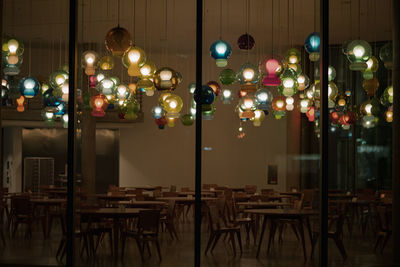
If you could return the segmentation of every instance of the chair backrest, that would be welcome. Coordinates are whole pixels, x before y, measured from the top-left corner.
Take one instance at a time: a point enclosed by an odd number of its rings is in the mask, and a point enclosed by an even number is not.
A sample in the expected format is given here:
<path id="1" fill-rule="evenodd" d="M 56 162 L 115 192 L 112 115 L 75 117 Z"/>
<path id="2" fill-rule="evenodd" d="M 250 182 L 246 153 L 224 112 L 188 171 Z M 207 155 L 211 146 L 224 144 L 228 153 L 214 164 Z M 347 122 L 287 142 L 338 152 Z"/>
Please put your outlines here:
<path id="1" fill-rule="evenodd" d="M 136 201 L 144 201 L 145 200 L 145 196 L 143 195 L 139 195 L 141 194 L 135 196 L 135 198 Z"/>
<path id="2" fill-rule="evenodd" d="M 158 188 L 154 190 L 153 193 L 154 198 L 161 197 L 162 195 L 162 190 Z"/>
<path id="3" fill-rule="evenodd" d="M 147 194 L 143 195 L 144 199 L 144 201 L 150 201 L 155 200 L 155 197 L 150 195 L 145 195 Z"/>
<path id="4" fill-rule="evenodd" d="M 11 199 L 11 209 L 13 214 L 18 215 L 33 215 L 32 212 L 33 212 L 31 203 L 28 196 L 13 196 Z"/>
<path id="5" fill-rule="evenodd" d="M 162 195 L 163 193 L 163 197 L 178 197 L 179 195 L 179 193 L 177 192 L 163 192 Z"/>
<path id="6" fill-rule="evenodd" d="M 232 189 L 231 189 L 228 188 L 224 189 L 224 194 L 226 198 L 232 198 L 233 194 L 233 193 Z"/>
<path id="7" fill-rule="evenodd" d="M 190 190 L 190 188 L 188 187 L 182 187 L 181 190 L 181 192 L 189 192 Z"/>
<path id="8" fill-rule="evenodd" d="M 177 192 L 177 186 L 175 185 L 171 185 L 170 188 L 170 192 Z"/>
<path id="9" fill-rule="evenodd" d="M 257 192 L 257 186 L 255 185 L 245 185 L 245 192 L 249 194 L 253 194 Z"/>
<path id="10" fill-rule="evenodd" d="M 141 210 L 139 213 L 139 219 L 138 224 L 140 232 L 141 231 L 149 231 L 153 232 L 158 233 L 160 217 L 160 211 L 158 210 Z"/>
<path id="11" fill-rule="evenodd" d="M 220 219 L 221 221 L 220 212 L 217 206 L 215 205 L 210 205 L 208 206 L 209 214 L 209 220 L 210 226 L 212 231 L 215 231 L 221 228 L 221 224 Z"/>
<path id="12" fill-rule="evenodd" d="M 110 192 L 114 192 L 119 191 L 119 188 L 115 185 L 109 185 L 108 190 Z"/>
<path id="13" fill-rule="evenodd" d="M 303 191 L 302 198 L 303 198 L 302 202 L 302 206 L 305 208 L 313 208 L 314 192 L 315 192 L 314 189 L 306 189 Z"/>
<path id="14" fill-rule="evenodd" d="M 272 189 L 261 189 L 261 195 L 269 195 L 275 190 Z"/>

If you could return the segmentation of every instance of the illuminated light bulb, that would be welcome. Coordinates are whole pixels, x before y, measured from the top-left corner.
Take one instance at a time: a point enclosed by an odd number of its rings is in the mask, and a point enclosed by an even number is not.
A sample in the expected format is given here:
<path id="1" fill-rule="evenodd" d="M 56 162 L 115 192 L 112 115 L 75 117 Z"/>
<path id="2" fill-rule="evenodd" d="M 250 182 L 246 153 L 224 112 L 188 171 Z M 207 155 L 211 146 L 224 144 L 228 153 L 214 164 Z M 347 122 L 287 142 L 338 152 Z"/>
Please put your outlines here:
<path id="1" fill-rule="evenodd" d="M 255 119 L 259 119 L 260 118 L 262 113 L 264 113 L 262 111 L 257 109 L 257 110 L 254 111 L 255 116 L 254 117 Z"/>
<path id="2" fill-rule="evenodd" d="M 304 83 L 305 82 L 305 78 L 304 75 L 299 75 L 297 80 L 299 84 L 300 83 Z"/>
<path id="3" fill-rule="evenodd" d="M 257 99 L 263 102 L 267 101 L 269 96 L 268 93 L 264 92 L 261 93 L 257 95 Z"/>
<path id="4" fill-rule="evenodd" d="M 286 100 L 286 104 L 289 105 L 293 105 L 294 103 L 294 98 L 292 97 L 287 97 Z"/>
<path id="5" fill-rule="evenodd" d="M 114 84 L 111 80 L 107 79 L 105 80 L 104 80 L 102 84 L 103 84 L 103 87 L 108 89 L 112 87 Z"/>
<path id="6" fill-rule="evenodd" d="M 361 57 L 363 56 L 365 52 L 365 48 L 363 47 L 364 46 L 358 45 L 353 48 L 353 52 L 356 57 Z"/>
<path id="7" fill-rule="evenodd" d="M 344 107 L 346 104 L 346 100 L 342 98 L 340 100 L 339 98 L 338 105 Z"/>
<path id="8" fill-rule="evenodd" d="M 132 50 L 128 52 L 128 56 L 131 63 L 137 63 L 140 58 L 140 56 L 141 56 L 139 51 L 137 50 Z"/>
<path id="9" fill-rule="evenodd" d="M 294 105 L 292 104 L 289 105 L 288 103 L 286 106 L 286 110 L 288 111 L 292 111 L 294 109 Z"/>
<path id="10" fill-rule="evenodd" d="M 86 55 L 85 59 L 88 65 L 93 65 L 93 64 L 95 60 L 94 55 L 90 54 L 89 54 L 87 55 Z"/>
<path id="11" fill-rule="evenodd" d="M 393 111 L 389 110 L 387 110 L 385 116 L 386 114 L 386 121 L 388 122 L 392 122 L 393 120 Z"/>
<path id="12" fill-rule="evenodd" d="M 64 75 L 60 74 L 55 77 L 55 82 L 56 80 L 57 85 L 61 86 L 65 81 L 66 79 Z"/>
<path id="13" fill-rule="evenodd" d="M 177 102 L 175 101 L 171 101 L 169 104 L 170 108 L 174 109 L 175 108 L 177 107 Z"/>
<path id="14" fill-rule="evenodd" d="M 238 131 L 239 129 L 239 132 L 241 132 L 243 131 L 243 127 L 239 127 Z"/>
<path id="15" fill-rule="evenodd" d="M 293 87 L 294 85 L 294 80 L 290 78 L 286 78 L 288 79 L 284 79 L 283 82 L 283 86 L 289 88 Z"/>
<path id="16" fill-rule="evenodd" d="M 18 41 L 14 39 L 10 39 L 7 44 L 8 46 L 8 50 L 9 50 L 11 54 L 15 54 L 19 46 L 19 45 Z"/>
<path id="17" fill-rule="evenodd" d="M 244 105 L 246 109 L 251 109 L 253 107 L 254 103 L 252 99 L 250 98 L 248 98 L 244 100 Z"/>
<path id="18" fill-rule="evenodd" d="M 226 98 L 230 98 L 232 94 L 231 90 L 227 89 L 224 89 L 223 92 L 223 97 Z"/>
<path id="19" fill-rule="evenodd" d="M 249 68 L 246 68 L 245 70 L 244 68 L 243 75 L 246 81 L 249 81 L 253 79 L 254 75 L 254 70 Z"/>
<path id="20" fill-rule="evenodd" d="M 284 103 L 283 100 L 279 100 L 276 102 L 276 106 L 279 108 L 283 108 L 284 107 Z"/>
<path id="21" fill-rule="evenodd" d="M 52 119 L 54 114 L 51 112 L 46 112 L 45 115 L 47 119 Z"/>
<path id="22" fill-rule="evenodd" d="M 364 109 L 365 111 L 368 115 L 372 113 L 372 106 L 369 102 L 368 104 L 366 104 Z"/>
<path id="23" fill-rule="evenodd" d="M 162 80 L 170 80 L 172 77 L 172 72 L 168 70 L 164 70 L 160 72 L 160 76 Z"/>
<path id="24" fill-rule="evenodd" d="M 63 121 L 67 123 L 68 121 L 68 117 L 69 119 L 68 114 L 64 114 L 62 117 Z"/>
<path id="25" fill-rule="evenodd" d="M 62 86 L 62 90 L 63 94 L 68 94 L 69 92 L 69 84 L 68 83 L 64 83 Z"/>
<path id="26" fill-rule="evenodd" d="M 190 83 L 188 87 L 190 93 L 193 94 L 194 94 L 194 93 L 196 89 L 196 84 L 194 83 Z"/>
<path id="27" fill-rule="evenodd" d="M 216 46 L 215 48 L 217 53 L 220 54 L 224 54 L 227 50 L 227 45 L 225 43 L 221 42 L 219 42 Z"/>
<path id="28" fill-rule="evenodd" d="M 102 81 L 105 77 L 106 76 L 102 73 L 99 73 L 96 77 L 98 82 Z"/>
<path id="29" fill-rule="evenodd" d="M 150 74 L 151 70 L 150 66 L 146 65 L 144 65 L 141 69 L 140 67 L 140 71 L 143 76 L 148 76 Z"/>
<path id="30" fill-rule="evenodd" d="M 190 115 L 191 113 L 194 117 L 196 114 L 196 108 L 190 108 Z"/>
<path id="31" fill-rule="evenodd" d="M 35 82 L 33 80 L 29 79 L 27 79 L 24 83 L 25 88 L 28 89 L 33 89 L 35 85 Z"/>
<path id="32" fill-rule="evenodd" d="M 301 107 L 304 108 L 308 107 L 308 101 L 306 99 L 302 99 L 300 102 Z"/>
<path id="33" fill-rule="evenodd" d="M 20 112 L 24 112 L 25 109 L 24 104 L 25 100 L 24 96 L 20 96 L 20 97 L 16 99 L 17 105 L 17 111 Z"/>
<path id="34" fill-rule="evenodd" d="M 289 58 L 289 62 L 293 64 L 297 63 L 298 59 L 295 55 L 291 55 Z"/>

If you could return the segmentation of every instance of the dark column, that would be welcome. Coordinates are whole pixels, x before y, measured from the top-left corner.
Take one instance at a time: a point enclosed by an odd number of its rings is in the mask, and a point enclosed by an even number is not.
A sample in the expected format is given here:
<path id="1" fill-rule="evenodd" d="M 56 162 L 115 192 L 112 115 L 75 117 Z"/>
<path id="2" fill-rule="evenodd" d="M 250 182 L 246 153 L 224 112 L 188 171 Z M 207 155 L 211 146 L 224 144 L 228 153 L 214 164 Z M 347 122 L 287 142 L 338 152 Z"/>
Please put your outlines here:
<path id="1" fill-rule="evenodd" d="M 201 178 L 201 173 L 202 163 L 201 159 L 202 155 L 202 105 L 199 103 L 198 98 L 196 108 L 196 126 L 195 149 L 195 263 L 195 267 L 200 267 L 201 249 Z M 202 64 L 203 22 L 203 0 L 197 0 L 196 3 L 196 95 L 199 96 L 201 95 L 202 78 Z"/>
<path id="2" fill-rule="evenodd" d="M 328 231 L 328 170 L 329 134 L 328 95 L 328 75 L 329 53 L 329 0 L 320 0 L 320 32 L 321 36 L 320 55 L 320 70 L 321 110 L 320 114 L 321 130 L 320 153 L 320 232 L 321 239 L 320 242 L 320 262 L 319 266 L 323 267 L 327 267 L 328 247 L 327 237 Z"/>
<path id="3" fill-rule="evenodd" d="M 399 20 L 400 12 L 400 1 L 396 0 L 393 0 L 392 9 L 393 14 L 392 18 L 393 38 L 393 60 L 392 81 L 394 94 L 393 101 L 393 112 L 394 116 L 392 126 L 393 133 L 392 136 L 392 148 L 393 152 L 392 165 L 392 175 L 393 205 L 392 209 L 393 215 L 392 217 L 393 221 L 393 261 L 396 266 L 400 265 L 400 188 L 400 164 L 398 164 L 400 157 L 400 83 L 400 24 Z"/>
<path id="4" fill-rule="evenodd" d="M 3 149 L 2 128 L 2 106 L 1 89 L 0 91 L 0 186 L 2 189 L 3 185 Z M 1 16 L 0 21 L 0 36 L 3 36 L 3 0 L 0 0 L 0 12 Z M 0 77 L 2 77 L 2 62 L 0 62 Z"/>
<path id="5" fill-rule="evenodd" d="M 68 108 L 68 158 L 67 162 L 68 164 L 67 187 L 67 212 L 66 216 L 67 228 L 67 235 L 66 250 L 67 254 L 66 261 L 66 266 L 74 266 L 74 224 L 74 191 L 75 169 L 75 143 L 76 121 L 75 123 L 76 105 L 77 71 L 76 63 L 77 61 L 77 0 L 70 0 L 69 3 L 69 74 L 69 85 Z"/>

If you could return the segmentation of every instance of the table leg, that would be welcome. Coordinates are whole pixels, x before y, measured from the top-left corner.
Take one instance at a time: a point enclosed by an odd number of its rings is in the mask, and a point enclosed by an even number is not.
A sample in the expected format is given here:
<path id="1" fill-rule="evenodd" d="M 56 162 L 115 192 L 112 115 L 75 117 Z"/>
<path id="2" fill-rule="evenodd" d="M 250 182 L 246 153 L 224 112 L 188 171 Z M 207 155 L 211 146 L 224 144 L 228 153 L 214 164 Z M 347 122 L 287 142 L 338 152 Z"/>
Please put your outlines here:
<path id="1" fill-rule="evenodd" d="M 311 244 L 312 242 L 312 235 L 310 221 L 309 217 L 307 215 L 306 220 L 306 225 L 310 240 Z"/>
<path id="2" fill-rule="evenodd" d="M 302 218 L 299 218 L 299 230 L 301 238 L 303 250 L 304 260 L 307 261 L 306 248 L 305 243 L 304 230 L 303 226 L 303 222 Z"/>
<path id="3" fill-rule="evenodd" d="M 113 222 L 113 226 L 114 244 L 114 256 L 117 260 L 118 256 L 118 252 L 119 238 L 120 227 L 119 226 L 119 222 L 118 218 L 114 218 Z"/>
<path id="4" fill-rule="evenodd" d="M 261 233 L 260 237 L 257 251 L 257 255 L 256 257 L 258 258 L 260 251 L 261 247 L 264 234 L 266 226 L 267 221 L 267 217 L 268 216 L 264 215 L 263 222 L 262 226 Z"/>

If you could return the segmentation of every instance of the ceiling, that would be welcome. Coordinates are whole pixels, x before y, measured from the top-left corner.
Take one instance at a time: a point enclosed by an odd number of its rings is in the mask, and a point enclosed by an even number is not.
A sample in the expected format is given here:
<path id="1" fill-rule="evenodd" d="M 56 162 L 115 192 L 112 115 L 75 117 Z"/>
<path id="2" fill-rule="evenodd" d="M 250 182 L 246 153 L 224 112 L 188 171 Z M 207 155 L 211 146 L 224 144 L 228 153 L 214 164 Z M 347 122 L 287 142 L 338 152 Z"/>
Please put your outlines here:
<path id="1" fill-rule="evenodd" d="M 78 0 L 79 4 L 78 19 L 78 36 L 80 42 L 97 44 L 100 49 L 104 49 L 104 36 L 109 29 L 117 25 L 119 16 L 120 25 L 129 30 L 134 37 L 134 42 L 151 53 L 163 53 L 190 54 L 195 52 L 195 0 L 120 0 L 118 13 L 118 0 Z M 237 38 L 247 30 L 256 39 L 256 48 L 253 53 L 260 55 L 270 53 L 273 42 L 275 50 L 283 52 L 291 45 L 302 45 L 307 35 L 314 30 L 314 24 L 318 28 L 319 12 L 314 13 L 320 7 L 314 8 L 314 3 L 318 0 L 274 0 L 272 10 L 272 0 L 214 0 L 204 0 L 204 51 L 208 53 L 208 48 L 212 41 L 218 38 L 220 34 L 220 26 L 222 21 L 222 38 L 230 42 L 234 48 Z M 18 37 L 26 43 L 30 41 L 44 47 L 58 47 L 68 39 L 68 0 L 4 0 L 3 15 L 3 30 L 5 34 L 10 34 Z M 330 43 L 340 43 L 348 39 L 362 38 L 370 41 L 391 39 L 391 0 L 330 0 Z M 249 18 L 249 26 L 246 30 L 246 23 L 247 13 Z M 246 12 L 246 3 L 250 11 Z"/>

